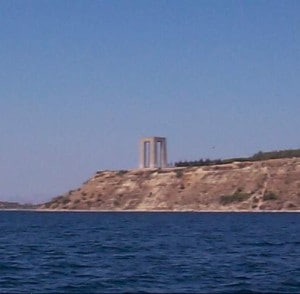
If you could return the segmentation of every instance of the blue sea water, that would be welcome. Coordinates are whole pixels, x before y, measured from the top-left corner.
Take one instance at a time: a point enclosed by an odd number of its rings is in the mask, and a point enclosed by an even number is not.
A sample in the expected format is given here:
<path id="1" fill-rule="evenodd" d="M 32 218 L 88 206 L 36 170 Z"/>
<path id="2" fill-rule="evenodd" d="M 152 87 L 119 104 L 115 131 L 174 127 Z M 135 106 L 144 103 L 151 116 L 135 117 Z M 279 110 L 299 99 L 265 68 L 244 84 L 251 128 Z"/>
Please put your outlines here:
<path id="1" fill-rule="evenodd" d="M 300 213 L 129 213 L 17 212 L 9 212 L 1 211 L 0 216 L 0 293 L 156 293 L 254 293 L 259 292 L 300 293 Z"/>

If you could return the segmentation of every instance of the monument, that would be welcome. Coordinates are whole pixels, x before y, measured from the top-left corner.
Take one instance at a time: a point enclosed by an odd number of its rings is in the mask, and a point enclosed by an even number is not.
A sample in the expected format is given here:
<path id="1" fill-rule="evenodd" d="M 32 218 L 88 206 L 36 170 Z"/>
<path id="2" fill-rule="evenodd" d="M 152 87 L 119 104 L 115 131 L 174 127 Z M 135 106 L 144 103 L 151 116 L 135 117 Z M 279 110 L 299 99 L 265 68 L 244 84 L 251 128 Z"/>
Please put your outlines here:
<path id="1" fill-rule="evenodd" d="M 142 168 L 163 168 L 167 167 L 167 149 L 166 138 L 164 137 L 145 137 L 147 138 L 142 138 L 140 141 L 140 158 L 139 167 Z"/>

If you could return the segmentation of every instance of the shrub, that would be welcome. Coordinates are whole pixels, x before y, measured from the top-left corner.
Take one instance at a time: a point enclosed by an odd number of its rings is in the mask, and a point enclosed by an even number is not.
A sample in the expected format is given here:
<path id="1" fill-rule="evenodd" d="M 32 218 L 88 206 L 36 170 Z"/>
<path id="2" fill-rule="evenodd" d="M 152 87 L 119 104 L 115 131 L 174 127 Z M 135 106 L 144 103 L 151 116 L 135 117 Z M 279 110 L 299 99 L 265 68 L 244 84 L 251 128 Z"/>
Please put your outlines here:
<path id="1" fill-rule="evenodd" d="M 181 178 L 183 175 L 183 171 L 181 170 L 176 170 L 176 176 L 177 178 Z"/>
<path id="2" fill-rule="evenodd" d="M 121 176 L 127 173 L 129 171 L 127 170 L 119 170 L 117 173 L 118 176 Z"/>
<path id="3" fill-rule="evenodd" d="M 296 208 L 296 205 L 293 203 L 289 203 L 288 206 L 288 208 L 293 209 L 291 208 Z"/>
<path id="4" fill-rule="evenodd" d="M 113 201 L 113 205 L 116 206 L 120 206 L 120 201 L 118 199 L 114 199 Z"/>
<path id="5" fill-rule="evenodd" d="M 300 157 L 300 149 L 290 149 L 286 150 L 282 150 L 266 152 L 259 151 L 259 152 L 249 157 L 235 158 L 231 158 L 220 160 L 222 159 L 203 159 L 191 161 L 183 161 L 175 162 L 175 166 L 178 167 L 199 166 L 206 166 L 223 164 L 227 164 L 235 162 L 244 162 L 248 161 L 252 162 L 272 159 L 287 158 Z"/>
<path id="6" fill-rule="evenodd" d="M 61 202 L 62 204 L 66 204 L 70 202 L 70 199 L 69 198 L 65 198 L 61 200 Z"/>
<path id="7" fill-rule="evenodd" d="M 247 200 L 250 196 L 250 194 L 242 192 L 238 190 L 234 193 L 230 195 L 224 195 L 220 197 L 220 203 L 223 205 L 227 205 L 232 203 L 241 202 Z"/>
<path id="8" fill-rule="evenodd" d="M 51 207 L 51 203 L 49 202 L 45 204 L 45 208 L 50 208 Z"/>
<path id="9" fill-rule="evenodd" d="M 266 201 L 270 200 L 274 200 L 278 199 L 278 197 L 275 193 L 270 191 L 266 191 L 263 196 L 263 200 Z"/>

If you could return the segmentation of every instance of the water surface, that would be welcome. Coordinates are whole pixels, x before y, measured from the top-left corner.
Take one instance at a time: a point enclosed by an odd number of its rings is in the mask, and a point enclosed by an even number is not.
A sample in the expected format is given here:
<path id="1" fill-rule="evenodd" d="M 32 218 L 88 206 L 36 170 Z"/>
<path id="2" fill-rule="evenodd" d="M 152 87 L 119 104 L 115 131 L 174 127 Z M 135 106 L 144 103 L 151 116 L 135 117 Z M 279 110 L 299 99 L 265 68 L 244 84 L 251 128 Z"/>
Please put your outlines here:
<path id="1" fill-rule="evenodd" d="M 230 293 L 261 292 L 300 293 L 300 213 L 128 213 L 16 212 L 7 212 L 1 211 L 0 219 L 0 293 L 110 293 L 139 292 Z"/>

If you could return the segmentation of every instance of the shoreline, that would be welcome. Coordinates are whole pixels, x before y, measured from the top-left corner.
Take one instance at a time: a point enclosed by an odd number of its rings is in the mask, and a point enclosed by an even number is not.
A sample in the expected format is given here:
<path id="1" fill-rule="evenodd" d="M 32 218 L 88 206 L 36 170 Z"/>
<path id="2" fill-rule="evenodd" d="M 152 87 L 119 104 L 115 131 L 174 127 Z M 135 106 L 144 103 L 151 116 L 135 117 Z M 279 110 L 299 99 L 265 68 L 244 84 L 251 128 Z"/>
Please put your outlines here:
<path id="1" fill-rule="evenodd" d="M 15 209 L 9 209 L 1 208 L 0 211 L 18 211 L 41 212 L 75 212 L 108 213 L 162 213 L 300 213 L 300 209 L 294 210 L 284 210 L 286 209 L 280 210 L 106 210 L 84 209 L 78 209 L 74 210 L 66 209 Z"/>

